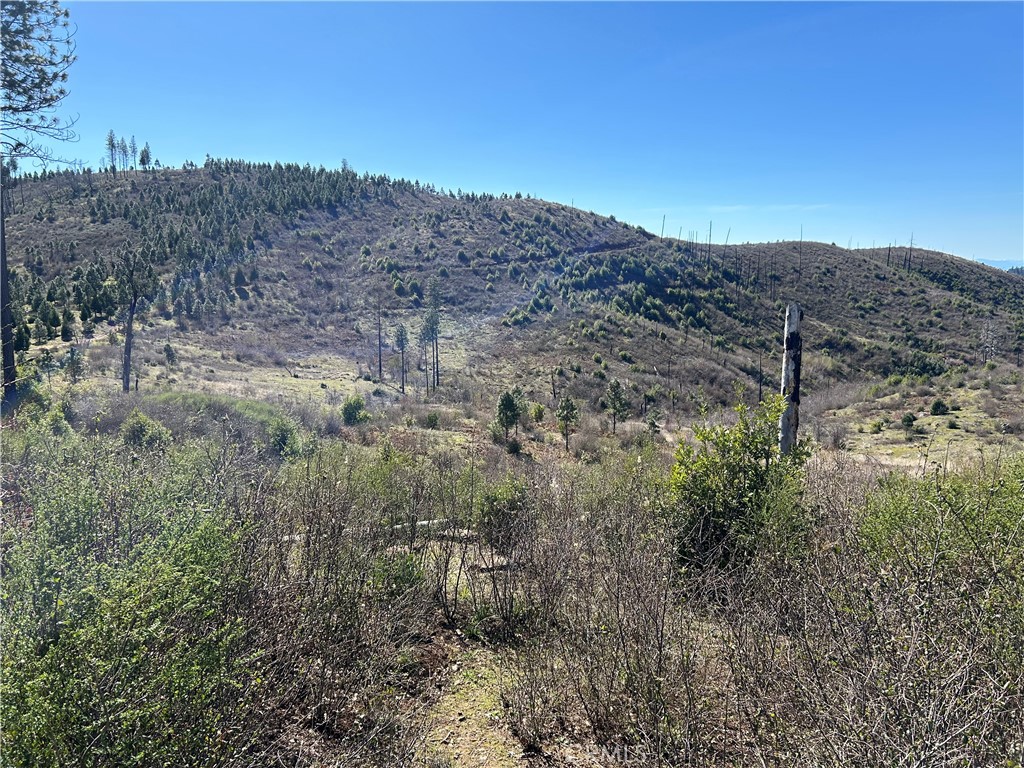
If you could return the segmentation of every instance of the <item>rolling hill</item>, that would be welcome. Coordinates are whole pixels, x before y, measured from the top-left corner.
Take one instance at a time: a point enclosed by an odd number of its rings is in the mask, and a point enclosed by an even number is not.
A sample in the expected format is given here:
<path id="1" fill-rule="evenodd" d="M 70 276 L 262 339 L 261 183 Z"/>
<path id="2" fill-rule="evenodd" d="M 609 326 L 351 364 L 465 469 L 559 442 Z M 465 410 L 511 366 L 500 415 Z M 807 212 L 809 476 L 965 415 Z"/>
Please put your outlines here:
<path id="1" fill-rule="evenodd" d="M 621 378 L 653 405 L 673 408 L 699 388 L 710 401 L 730 401 L 735 380 L 774 386 L 784 303 L 798 301 L 805 309 L 805 383 L 811 390 L 854 378 L 897 373 L 934 374 L 960 363 L 1013 358 L 1024 340 L 1024 278 L 951 255 L 902 247 L 851 250 L 815 242 L 732 244 L 666 239 L 607 217 L 519 194 L 481 195 L 352 171 L 208 159 L 204 166 L 124 175 L 64 172 L 22 177 L 9 192 L 8 242 L 21 347 L 59 336 L 66 320 L 65 339 L 100 339 L 117 328 L 118 308 L 111 262 L 123 244 L 149 252 L 162 279 L 140 337 L 142 382 L 162 376 L 158 351 L 168 342 L 205 374 L 210 387 L 246 382 L 248 390 L 270 395 L 295 377 L 330 384 L 376 373 L 378 309 L 393 383 L 397 376 L 394 330 L 402 322 L 411 332 L 413 347 L 432 288 L 441 311 L 441 366 L 444 397 L 464 397 L 466 388 L 493 390 L 518 382 L 534 398 L 552 390 L 552 371 L 572 391 L 596 404 L 608 378 Z M 111 355 L 93 351 L 101 365 Z"/>
<path id="2" fill-rule="evenodd" d="M 522 195 L 473 195 L 354 171 L 209 160 L 205 166 L 123 175 L 61 172 L 4 188 L 23 398 L 4 420 L 0 521 L 4 531 L 3 746 L 13 765 L 66 765 L 87 754 L 104 764 L 436 766 L 890 765 L 912 755 L 922 764 L 987 764 L 1021 755 L 1021 570 L 1024 278 L 944 254 L 907 248 L 852 250 L 810 241 L 734 245 L 660 238 L 610 218 Z M 783 310 L 793 300 L 805 306 L 803 445 L 786 457 L 777 446 L 778 398 L 754 398 L 776 385 Z M 124 253 L 143 253 L 158 278 L 136 324 L 133 394 L 120 392 L 125 298 L 115 265 Z M 431 382 L 431 338 L 420 337 L 439 318 L 440 385 Z M 613 423 L 603 415 L 616 378 L 629 404 Z M 555 415 L 565 392 L 579 404 L 577 425 Z M 501 401 L 514 418 L 494 420 Z"/>

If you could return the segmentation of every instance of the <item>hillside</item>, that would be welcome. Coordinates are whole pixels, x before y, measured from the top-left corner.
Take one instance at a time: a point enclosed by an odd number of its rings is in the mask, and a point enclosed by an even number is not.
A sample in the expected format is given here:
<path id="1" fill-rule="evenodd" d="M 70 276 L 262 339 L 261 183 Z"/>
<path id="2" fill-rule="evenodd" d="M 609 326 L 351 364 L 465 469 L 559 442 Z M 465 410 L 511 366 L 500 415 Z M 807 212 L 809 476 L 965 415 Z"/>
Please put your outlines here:
<path id="1" fill-rule="evenodd" d="M 573 392 L 596 404 L 607 378 L 619 377 L 664 410 L 686 403 L 699 386 L 710 401 L 731 402 L 735 380 L 774 386 L 783 304 L 797 300 L 805 311 L 805 383 L 810 390 L 870 374 L 934 374 L 959 363 L 1012 358 L 1024 339 L 1024 278 L 949 255 L 905 247 L 851 250 L 820 243 L 719 244 L 663 239 L 610 218 L 521 195 L 476 195 L 351 171 L 209 159 L 204 167 L 116 176 L 86 172 L 23 177 L 10 193 L 9 245 L 22 346 L 57 336 L 68 318 L 67 338 L 97 338 L 118 326 L 110 263 L 123 241 L 151 253 L 163 280 L 140 338 L 143 382 L 162 375 L 156 359 L 166 341 L 205 372 L 215 390 L 241 382 L 267 396 L 297 377 L 329 383 L 357 378 L 376 369 L 376 309 L 381 311 L 392 381 L 398 378 L 393 329 L 404 322 L 415 346 L 430 283 L 436 278 L 441 312 L 440 368 L 445 382 L 462 381 L 494 390 L 514 379 L 535 399 L 550 391 L 552 369 Z"/>
<path id="2" fill-rule="evenodd" d="M 19 402 L 3 419 L 0 518 L 5 630 L 0 636 L 0 748 L 10 766 L 173 765 L 390 768 L 687 766 L 1016 765 L 1024 759 L 1024 651 L 1017 639 L 1024 624 L 1024 384 L 1019 355 L 1024 332 L 1024 278 L 938 253 L 907 249 L 848 250 L 820 243 L 714 244 L 662 239 L 609 218 L 528 197 L 467 194 L 352 172 L 210 160 L 205 167 L 117 176 L 84 173 L 18 180 L 8 227 L 19 344 Z M 783 403 L 774 390 L 784 304 L 795 299 L 806 308 L 801 445 L 783 456 L 776 436 Z M 120 392 L 125 298 L 114 265 L 126 247 L 153 262 L 156 286 L 136 325 L 133 393 Z M 436 318 L 440 371 L 432 377 L 432 339 L 420 339 Z M 400 327 L 407 329 L 408 382 L 402 395 Z M 614 378 L 623 383 L 623 409 L 610 418 Z"/>

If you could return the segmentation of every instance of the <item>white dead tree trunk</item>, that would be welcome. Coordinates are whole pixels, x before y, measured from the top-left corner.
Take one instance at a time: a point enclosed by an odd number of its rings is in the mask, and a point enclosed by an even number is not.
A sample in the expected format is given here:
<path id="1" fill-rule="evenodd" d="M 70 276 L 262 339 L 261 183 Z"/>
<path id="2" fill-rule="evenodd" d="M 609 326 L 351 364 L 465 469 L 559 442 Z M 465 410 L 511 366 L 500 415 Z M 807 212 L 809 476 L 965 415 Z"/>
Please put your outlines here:
<path id="1" fill-rule="evenodd" d="M 781 393 L 785 401 L 785 409 L 780 419 L 779 445 L 781 454 L 786 456 L 797 443 L 798 416 L 800 397 L 800 377 L 802 346 L 800 323 L 803 313 L 798 304 L 792 303 L 786 309 L 782 384 Z"/>

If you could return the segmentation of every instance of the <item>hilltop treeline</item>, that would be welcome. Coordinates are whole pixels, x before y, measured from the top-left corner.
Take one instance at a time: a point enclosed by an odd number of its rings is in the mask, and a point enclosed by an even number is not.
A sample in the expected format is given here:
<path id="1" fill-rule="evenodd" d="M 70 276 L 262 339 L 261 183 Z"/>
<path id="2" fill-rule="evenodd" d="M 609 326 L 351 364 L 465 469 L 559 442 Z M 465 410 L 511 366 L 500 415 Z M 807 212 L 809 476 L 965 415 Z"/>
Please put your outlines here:
<path id="1" fill-rule="evenodd" d="M 320 352 L 331 345 L 358 346 L 360 327 L 378 309 L 399 315 L 420 309 L 430 279 L 439 281 L 443 316 L 457 322 L 503 323 L 509 329 L 554 328 L 558 357 L 614 352 L 614 346 L 629 347 L 642 387 L 676 388 L 676 383 L 650 377 L 666 360 L 702 357 L 728 375 L 760 379 L 755 358 L 779 347 L 781 306 L 799 300 L 809 319 L 805 342 L 816 363 L 806 379 L 811 386 L 823 375 L 837 380 L 865 372 L 925 374 L 962 362 L 1011 359 L 1024 342 L 1024 299 L 1015 276 L 941 254 L 906 247 L 853 251 L 817 243 L 723 245 L 661 238 L 610 218 L 525 196 L 467 193 L 353 170 L 208 158 L 204 165 L 119 176 L 88 171 L 21 175 L 8 193 L 15 210 L 9 222 L 13 306 L 19 351 L 58 337 L 74 340 L 90 337 L 100 323 L 115 327 L 123 312 L 114 262 L 119 248 L 138 250 L 154 265 L 161 281 L 146 305 L 182 330 L 253 327 L 285 348 Z M 707 375 L 681 363 L 675 370 L 696 384 Z"/>

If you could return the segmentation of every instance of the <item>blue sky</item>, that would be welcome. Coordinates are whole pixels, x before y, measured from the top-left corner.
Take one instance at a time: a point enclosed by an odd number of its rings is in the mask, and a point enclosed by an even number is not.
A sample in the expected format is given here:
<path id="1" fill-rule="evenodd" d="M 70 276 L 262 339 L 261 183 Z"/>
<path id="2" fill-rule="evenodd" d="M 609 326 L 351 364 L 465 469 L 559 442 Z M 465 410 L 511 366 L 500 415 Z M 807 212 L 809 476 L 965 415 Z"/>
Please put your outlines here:
<path id="1" fill-rule="evenodd" d="M 909 242 L 970 257 L 1019 265 L 1024 257 L 1024 3 L 649 3 L 68 3 L 79 44 L 63 112 L 78 115 L 79 143 L 61 149 L 98 168 L 107 130 L 148 143 L 165 166 L 214 156 L 339 166 L 344 158 L 356 169 L 476 191 L 529 193 L 628 221 L 668 235 L 714 227 L 713 240 L 752 241 L 799 238 L 864 246 Z"/>

